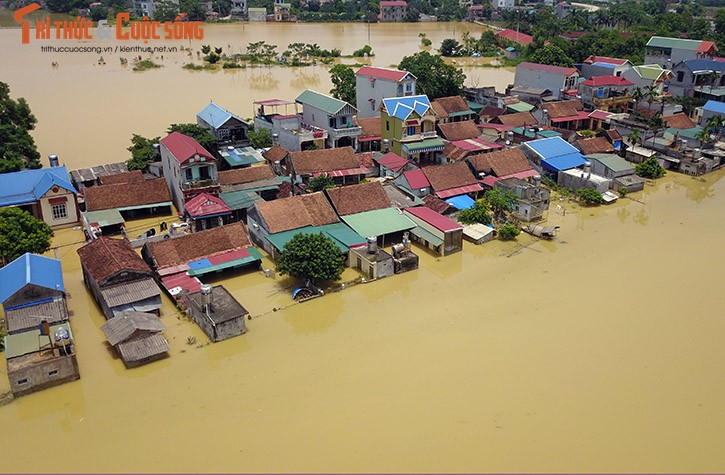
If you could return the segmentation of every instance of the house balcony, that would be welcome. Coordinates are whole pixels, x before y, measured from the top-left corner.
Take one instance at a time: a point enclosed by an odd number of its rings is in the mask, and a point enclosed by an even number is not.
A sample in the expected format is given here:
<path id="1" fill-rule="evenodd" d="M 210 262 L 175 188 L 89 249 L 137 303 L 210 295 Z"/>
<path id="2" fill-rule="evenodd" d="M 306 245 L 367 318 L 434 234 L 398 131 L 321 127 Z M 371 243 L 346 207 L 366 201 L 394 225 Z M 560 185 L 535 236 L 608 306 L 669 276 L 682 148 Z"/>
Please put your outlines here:
<path id="1" fill-rule="evenodd" d="M 403 135 L 400 141 L 401 143 L 418 141 L 433 138 L 437 138 L 438 136 L 436 131 L 428 131 L 417 134 L 407 135 Z"/>
<path id="2" fill-rule="evenodd" d="M 625 95 L 617 96 L 605 98 L 594 98 L 593 101 L 594 106 L 601 109 L 606 110 L 620 108 L 627 109 L 631 105 L 633 98 L 629 93 Z"/>
<path id="3" fill-rule="evenodd" d="M 328 131 L 324 129 L 314 126 L 310 124 L 306 124 L 302 123 L 300 129 L 291 132 L 296 135 L 300 143 L 315 140 L 326 140 L 328 137 Z"/>
<path id="4" fill-rule="evenodd" d="M 181 183 L 182 190 L 186 191 L 191 190 L 199 190 L 205 188 L 217 187 L 219 185 L 217 179 L 204 179 L 200 180 L 192 180 Z"/>
<path id="5" fill-rule="evenodd" d="M 352 127 L 340 128 L 333 128 L 328 130 L 329 134 L 332 139 L 336 140 L 343 137 L 352 137 L 360 135 L 363 129 L 359 126 L 350 126 Z"/>

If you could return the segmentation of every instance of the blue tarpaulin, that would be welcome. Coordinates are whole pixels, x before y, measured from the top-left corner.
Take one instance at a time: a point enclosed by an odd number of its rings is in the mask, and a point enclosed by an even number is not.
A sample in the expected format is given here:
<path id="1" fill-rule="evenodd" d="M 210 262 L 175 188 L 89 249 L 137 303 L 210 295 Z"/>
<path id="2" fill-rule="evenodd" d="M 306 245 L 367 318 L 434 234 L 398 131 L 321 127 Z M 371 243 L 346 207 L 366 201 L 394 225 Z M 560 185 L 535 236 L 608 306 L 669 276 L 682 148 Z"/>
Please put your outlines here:
<path id="1" fill-rule="evenodd" d="M 212 265 L 209 259 L 204 258 L 196 261 L 189 262 L 188 265 L 192 270 L 197 270 L 202 268 L 211 266 Z"/>
<path id="2" fill-rule="evenodd" d="M 467 195 L 459 195 L 446 199 L 445 202 L 457 209 L 461 210 L 466 209 L 472 208 L 475 202 L 472 198 Z"/>

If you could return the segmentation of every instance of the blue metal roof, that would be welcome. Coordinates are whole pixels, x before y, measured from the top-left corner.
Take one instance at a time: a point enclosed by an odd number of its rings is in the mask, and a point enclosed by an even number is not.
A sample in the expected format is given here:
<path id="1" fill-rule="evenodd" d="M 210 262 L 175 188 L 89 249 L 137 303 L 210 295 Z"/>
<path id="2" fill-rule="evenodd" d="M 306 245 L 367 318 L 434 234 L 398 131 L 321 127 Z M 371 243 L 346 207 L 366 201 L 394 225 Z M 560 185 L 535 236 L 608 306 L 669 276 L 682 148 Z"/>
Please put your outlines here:
<path id="1" fill-rule="evenodd" d="M 542 159 L 548 159 L 559 156 L 579 152 L 576 148 L 560 137 L 551 137 L 542 139 L 525 142 L 523 145 L 529 148 L 539 155 Z"/>
<path id="2" fill-rule="evenodd" d="M 205 108 L 197 114 L 197 117 L 207 123 L 216 130 L 227 122 L 230 118 L 234 118 L 244 123 L 246 122 L 234 114 L 226 110 L 211 101 Z"/>
<path id="3" fill-rule="evenodd" d="M 64 291 L 64 285 L 60 260 L 29 253 L 27 253 L 0 269 L 0 302 L 4 302 L 28 284 L 32 284 L 41 287 L 57 290 Z"/>
<path id="4" fill-rule="evenodd" d="M 703 106 L 703 110 L 714 112 L 720 114 L 725 114 L 725 103 L 712 100 L 708 100 L 708 102 Z"/>
<path id="5" fill-rule="evenodd" d="M 419 95 L 415 96 L 412 96 L 382 99 L 388 115 L 395 117 L 402 120 L 406 120 L 414 110 L 420 116 L 426 113 L 431 106 L 428 97 L 425 95 Z"/>
<path id="6" fill-rule="evenodd" d="M 602 62 L 595 62 L 591 64 L 593 66 L 609 68 L 613 69 L 617 66 L 615 64 Z"/>
<path id="7" fill-rule="evenodd" d="M 60 166 L 42 169 L 26 170 L 10 173 L 0 174 L 0 207 L 20 205 L 36 202 L 54 186 L 58 186 L 74 193 L 77 192 L 69 180 L 69 176 L 65 166 Z"/>
<path id="8" fill-rule="evenodd" d="M 684 63 L 690 71 L 706 71 L 710 70 L 714 71 L 721 72 L 725 71 L 725 62 L 718 61 L 705 59 L 695 59 L 691 60 L 685 60 Z"/>
<path id="9" fill-rule="evenodd" d="M 587 161 L 579 152 L 553 157 L 549 159 L 543 159 L 541 163 L 543 168 L 557 172 L 578 167 L 587 162 Z"/>
<path id="10" fill-rule="evenodd" d="M 475 202 L 472 198 L 467 195 L 460 195 L 458 196 L 452 197 L 445 200 L 445 202 L 457 209 L 461 210 L 466 209 L 472 208 Z"/>

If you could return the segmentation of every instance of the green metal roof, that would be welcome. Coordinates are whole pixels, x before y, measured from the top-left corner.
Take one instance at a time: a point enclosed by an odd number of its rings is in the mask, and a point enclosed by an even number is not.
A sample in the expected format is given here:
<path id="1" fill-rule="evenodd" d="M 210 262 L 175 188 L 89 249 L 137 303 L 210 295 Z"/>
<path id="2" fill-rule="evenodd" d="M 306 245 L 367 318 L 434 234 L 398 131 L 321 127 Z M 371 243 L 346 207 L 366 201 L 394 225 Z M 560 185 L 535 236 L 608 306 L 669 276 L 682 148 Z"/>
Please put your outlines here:
<path id="1" fill-rule="evenodd" d="M 421 140 L 420 142 L 404 143 L 401 145 L 410 153 L 416 153 L 422 151 L 426 151 L 441 150 L 445 147 L 445 143 L 441 140 L 437 138 Z"/>
<path id="2" fill-rule="evenodd" d="M 539 137 L 544 138 L 559 137 L 563 135 L 561 133 L 553 130 L 543 130 L 533 133 L 532 133 L 530 128 L 517 127 L 511 130 L 518 135 L 522 135 L 525 137 L 534 138 Z"/>
<path id="3" fill-rule="evenodd" d="M 679 133 L 679 138 L 690 139 L 696 139 L 703 129 L 699 127 L 693 127 L 695 128 L 683 129 L 669 128 L 665 130 L 664 136 L 670 140 L 674 139 L 676 133 Z"/>
<path id="4" fill-rule="evenodd" d="M 644 65 L 634 66 L 633 68 L 641 77 L 646 79 L 655 80 L 659 78 L 664 71 L 662 67 L 657 64 L 650 64 L 648 65 Z"/>
<path id="5" fill-rule="evenodd" d="M 92 223 L 98 223 L 102 227 L 104 227 L 124 223 L 124 220 L 118 209 L 106 209 L 108 210 L 90 211 L 84 212 L 83 214 L 89 224 Z"/>
<path id="6" fill-rule="evenodd" d="M 40 346 L 43 345 L 45 349 L 50 349 L 50 342 L 47 335 L 40 336 L 40 328 L 19 333 L 5 336 L 5 347 L 6 359 L 10 359 L 16 357 L 40 351 Z M 68 321 L 50 326 L 50 337 L 54 339 L 55 332 L 61 327 L 66 329 L 69 333 L 72 341 L 73 335 Z M 40 325 L 40 321 L 37 323 Z"/>
<path id="7" fill-rule="evenodd" d="M 304 104 L 308 104 L 329 114 L 334 115 L 344 108 L 348 104 L 345 102 L 334 98 L 311 90 L 305 90 L 296 98 L 296 102 Z"/>
<path id="8" fill-rule="evenodd" d="M 365 238 L 355 232 L 343 223 L 335 223 L 321 226 L 310 226 L 268 235 L 266 237 L 269 242 L 276 248 L 281 251 L 287 243 L 297 234 L 322 234 L 330 238 L 336 245 L 341 253 L 347 253 L 351 246 L 363 244 L 366 242 Z"/>
<path id="9" fill-rule="evenodd" d="M 534 106 L 525 102 L 522 101 L 517 103 L 507 105 L 507 109 L 508 109 L 514 112 L 526 112 L 530 111 L 535 108 L 534 107 Z"/>
<path id="10" fill-rule="evenodd" d="M 445 241 L 427 230 L 419 226 L 418 226 L 410 230 L 413 235 L 417 236 L 422 239 L 435 246 L 440 246 Z"/>
<path id="11" fill-rule="evenodd" d="M 241 147 L 230 150 L 220 150 L 219 153 L 231 167 L 239 167 L 247 165 L 251 165 L 264 162 L 264 157 L 255 149 L 251 147 Z"/>
<path id="12" fill-rule="evenodd" d="M 187 271 L 188 275 L 193 276 L 197 276 L 225 269 L 243 266 L 262 259 L 263 257 L 257 249 L 253 247 L 250 247 L 245 249 L 250 255 L 246 257 L 225 262 L 197 269 L 191 269 Z"/>
<path id="13" fill-rule="evenodd" d="M 479 104 L 475 102 L 467 101 L 468 106 L 473 112 L 477 114 L 480 113 L 484 106 L 483 104 Z"/>
<path id="14" fill-rule="evenodd" d="M 620 172 L 630 170 L 634 171 L 634 166 L 620 157 L 613 154 L 599 153 L 587 155 L 586 154 L 585 158 L 590 159 L 594 159 L 601 163 L 606 167 L 615 172 Z"/>
<path id="15" fill-rule="evenodd" d="M 470 115 L 474 114 L 474 112 L 472 110 L 468 109 L 469 110 L 451 112 L 451 113 L 448 114 L 449 117 L 456 117 Z"/>
<path id="16" fill-rule="evenodd" d="M 697 50 L 703 42 L 700 40 L 683 39 L 666 37 L 652 36 L 646 45 L 648 48 L 667 49 L 673 49 L 671 48 L 690 50 Z"/>
<path id="17" fill-rule="evenodd" d="M 394 208 L 384 208 L 345 216 L 341 218 L 348 225 L 357 233 L 362 236 L 379 236 L 387 234 L 411 229 L 416 226 L 414 222 Z"/>
<path id="18" fill-rule="evenodd" d="M 219 197 L 223 200 L 225 204 L 234 210 L 245 209 L 259 202 L 263 202 L 264 201 L 258 194 L 251 190 L 244 190 L 240 191 L 221 193 Z"/>

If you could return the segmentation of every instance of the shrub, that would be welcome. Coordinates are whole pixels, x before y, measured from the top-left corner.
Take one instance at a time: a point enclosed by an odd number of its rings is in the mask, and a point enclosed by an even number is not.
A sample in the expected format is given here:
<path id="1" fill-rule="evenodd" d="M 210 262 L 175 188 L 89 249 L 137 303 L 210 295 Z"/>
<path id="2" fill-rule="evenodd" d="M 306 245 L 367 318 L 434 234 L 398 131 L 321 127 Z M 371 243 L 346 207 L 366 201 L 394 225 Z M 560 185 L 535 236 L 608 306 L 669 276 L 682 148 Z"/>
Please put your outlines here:
<path id="1" fill-rule="evenodd" d="M 596 190 L 589 188 L 581 188 L 576 191 L 577 200 L 584 205 L 596 205 L 600 204 L 604 202 L 604 200 L 601 193 Z"/>
<path id="2" fill-rule="evenodd" d="M 654 179 L 662 177 L 665 173 L 664 169 L 659 163 L 654 156 L 647 159 L 635 167 L 636 174 L 644 178 Z"/>
<path id="3" fill-rule="evenodd" d="M 506 241 L 515 239 L 520 233 L 520 231 L 517 225 L 508 221 L 507 223 L 501 226 L 498 230 L 498 235 L 499 239 Z"/>
<path id="4" fill-rule="evenodd" d="M 628 193 L 628 190 L 626 186 L 620 186 L 618 190 L 618 194 L 619 193 L 621 197 L 625 197 Z"/>

